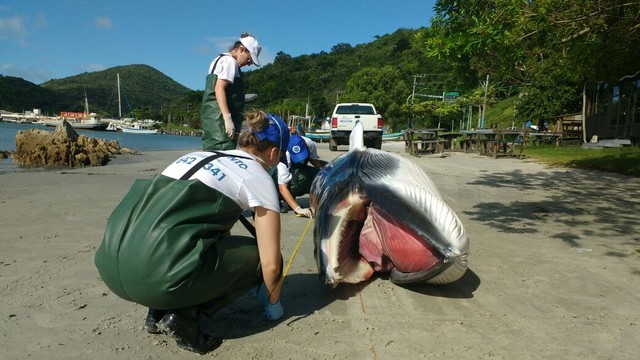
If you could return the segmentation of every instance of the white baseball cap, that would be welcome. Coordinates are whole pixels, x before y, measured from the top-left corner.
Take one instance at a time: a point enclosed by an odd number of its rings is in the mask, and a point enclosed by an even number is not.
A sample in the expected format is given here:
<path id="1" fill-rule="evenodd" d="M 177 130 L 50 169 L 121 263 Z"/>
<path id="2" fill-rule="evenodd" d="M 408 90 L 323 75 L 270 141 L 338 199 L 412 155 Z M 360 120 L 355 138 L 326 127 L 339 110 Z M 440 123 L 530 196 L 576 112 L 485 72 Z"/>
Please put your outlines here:
<path id="1" fill-rule="evenodd" d="M 243 45 L 249 52 L 251 57 L 252 63 L 257 66 L 260 67 L 259 59 L 258 58 L 260 54 L 262 48 L 259 44 L 255 37 L 251 36 L 247 36 L 240 39 L 240 41 Z"/>

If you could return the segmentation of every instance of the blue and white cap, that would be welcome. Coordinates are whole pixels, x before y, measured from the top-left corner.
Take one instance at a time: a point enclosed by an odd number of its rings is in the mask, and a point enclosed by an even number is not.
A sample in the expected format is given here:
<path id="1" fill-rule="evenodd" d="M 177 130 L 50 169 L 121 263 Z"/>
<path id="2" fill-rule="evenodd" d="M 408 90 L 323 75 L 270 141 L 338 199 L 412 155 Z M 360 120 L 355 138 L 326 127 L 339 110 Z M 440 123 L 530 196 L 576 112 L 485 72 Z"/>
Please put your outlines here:
<path id="1" fill-rule="evenodd" d="M 260 131 L 252 131 L 261 141 L 266 139 L 278 147 L 280 154 L 280 162 L 287 163 L 286 155 L 286 151 L 289 145 L 290 139 L 289 129 L 285 122 L 278 116 L 274 114 L 266 113 L 266 117 L 269 122 L 269 126 Z"/>
<path id="2" fill-rule="evenodd" d="M 290 156 L 292 162 L 297 163 L 305 163 L 309 156 L 309 151 L 305 141 L 300 135 L 294 134 L 290 136 L 290 139 L 288 149 Z"/>

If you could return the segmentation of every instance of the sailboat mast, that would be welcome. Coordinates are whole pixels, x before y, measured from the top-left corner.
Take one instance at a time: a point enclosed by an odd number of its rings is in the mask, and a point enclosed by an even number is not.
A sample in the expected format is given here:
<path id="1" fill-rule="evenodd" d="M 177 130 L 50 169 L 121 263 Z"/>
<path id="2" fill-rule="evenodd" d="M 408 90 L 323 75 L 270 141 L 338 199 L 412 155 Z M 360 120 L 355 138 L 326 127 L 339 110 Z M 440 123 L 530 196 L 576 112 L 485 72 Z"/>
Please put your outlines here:
<path id="1" fill-rule="evenodd" d="M 121 102 L 120 85 L 120 80 L 119 73 L 117 73 L 117 85 L 118 99 L 119 115 L 119 119 L 121 119 Z"/>
<path id="2" fill-rule="evenodd" d="M 84 106 L 85 114 L 88 115 L 89 113 L 89 109 L 88 100 L 86 92 L 86 87 L 84 90 Z"/>

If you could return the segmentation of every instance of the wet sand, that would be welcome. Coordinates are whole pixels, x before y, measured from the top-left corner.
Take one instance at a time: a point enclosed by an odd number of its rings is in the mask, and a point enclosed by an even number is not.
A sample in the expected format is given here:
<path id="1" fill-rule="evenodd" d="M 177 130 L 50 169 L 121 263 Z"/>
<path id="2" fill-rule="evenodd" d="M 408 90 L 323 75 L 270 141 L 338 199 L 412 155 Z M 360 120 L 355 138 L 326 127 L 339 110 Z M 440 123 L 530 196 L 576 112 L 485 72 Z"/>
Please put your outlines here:
<path id="1" fill-rule="evenodd" d="M 105 167 L 0 174 L 0 359 L 181 359 L 202 358 L 227 359 L 388 359 L 445 358 L 468 359 L 636 359 L 640 338 L 640 179 L 589 171 L 547 168 L 532 161 L 509 158 L 490 159 L 473 154 L 451 153 L 410 157 L 431 176 L 441 193 L 463 222 L 471 240 L 470 268 L 461 280 L 445 286 L 399 287 L 382 278 L 354 286 L 343 285 L 332 291 L 319 282 L 314 261 L 312 232 L 308 231 L 287 275 L 282 300 L 286 313 L 280 322 L 264 320 L 258 301 L 248 294 L 212 317 L 206 327 L 225 340 L 219 348 L 204 356 L 186 352 L 165 336 L 147 334 L 141 326 L 147 309 L 114 296 L 101 282 L 92 260 L 102 237 L 106 219 L 136 178 L 149 178 L 185 152 L 172 151 L 119 156 Z M 283 214 L 283 253 L 287 262 L 309 220 Z M 327 161 L 345 151 L 329 152 L 327 144 L 319 144 L 319 156 Z M 382 148 L 405 157 L 403 144 L 385 142 Z M 240 222 L 233 231 L 247 233 Z"/>

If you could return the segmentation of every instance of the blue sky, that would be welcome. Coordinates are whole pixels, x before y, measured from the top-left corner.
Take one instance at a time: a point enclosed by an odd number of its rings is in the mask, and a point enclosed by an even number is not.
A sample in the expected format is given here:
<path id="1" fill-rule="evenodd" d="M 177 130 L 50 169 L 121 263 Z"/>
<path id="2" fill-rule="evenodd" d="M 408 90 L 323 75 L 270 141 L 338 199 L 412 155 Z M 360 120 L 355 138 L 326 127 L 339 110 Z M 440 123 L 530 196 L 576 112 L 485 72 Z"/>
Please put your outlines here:
<path id="1" fill-rule="evenodd" d="M 435 0 L 325 0 L 321 1 L 287 0 L 204 1 L 200 0 L 113 0 L 107 1 L 79 0 L 4 0 L 0 2 L 0 75 L 20 77 L 37 84 L 86 72 L 97 71 L 120 65 L 143 64 L 150 65 L 183 85 L 195 90 L 203 90 L 206 73 L 212 58 L 229 47 L 244 31 L 253 34 L 264 48 L 259 59 L 263 65 L 272 62 L 276 54 L 281 51 L 293 56 L 330 51 L 333 46 L 340 43 L 355 45 L 375 41 L 375 36 L 392 33 L 401 28 L 416 29 L 430 24 Z"/>

